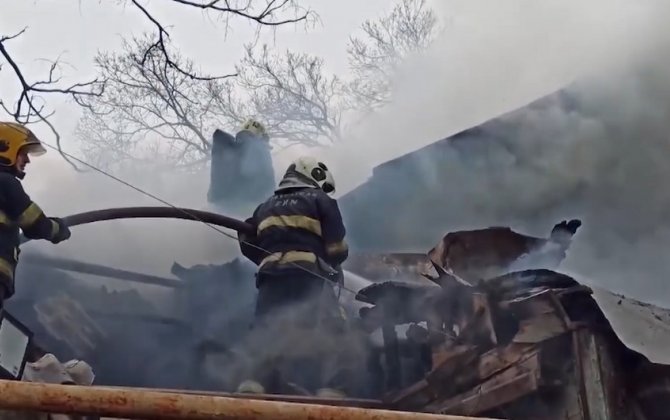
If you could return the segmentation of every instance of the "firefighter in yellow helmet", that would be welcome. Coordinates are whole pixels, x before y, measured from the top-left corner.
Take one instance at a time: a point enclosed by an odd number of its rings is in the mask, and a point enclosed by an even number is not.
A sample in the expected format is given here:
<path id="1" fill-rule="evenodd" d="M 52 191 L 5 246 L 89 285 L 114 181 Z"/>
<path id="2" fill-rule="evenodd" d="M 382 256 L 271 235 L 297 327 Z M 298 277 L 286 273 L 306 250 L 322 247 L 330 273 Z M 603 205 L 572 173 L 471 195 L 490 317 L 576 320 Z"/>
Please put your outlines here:
<path id="1" fill-rule="evenodd" d="M 59 218 L 47 218 L 38 205 L 31 200 L 24 190 L 20 180 L 24 178 L 26 165 L 30 162 L 30 156 L 36 156 L 44 154 L 46 150 L 34 134 L 24 126 L 13 122 L 0 122 L 0 311 L 5 300 L 14 294 L 14 279 L 15 269 L 18 261 L 20 237 L 19 228 L 29 239 L 46 239 L 55 244 L 70 238 L 70 232 L 68 228 Z"/>
<path id="2" fill-rule="evenodd" d="M 212 141 L 210 183 L 208 194 L 208 201 L 218 206 L 224 211 L 238 215 L 247 214 L 259 203 L 273 193 L 275 185 L 274 171 L 268 134 L 263 124 L 253 119 L 249 119 L 241 127 L 235 136 L 218 129 L 214 132 Z"/>

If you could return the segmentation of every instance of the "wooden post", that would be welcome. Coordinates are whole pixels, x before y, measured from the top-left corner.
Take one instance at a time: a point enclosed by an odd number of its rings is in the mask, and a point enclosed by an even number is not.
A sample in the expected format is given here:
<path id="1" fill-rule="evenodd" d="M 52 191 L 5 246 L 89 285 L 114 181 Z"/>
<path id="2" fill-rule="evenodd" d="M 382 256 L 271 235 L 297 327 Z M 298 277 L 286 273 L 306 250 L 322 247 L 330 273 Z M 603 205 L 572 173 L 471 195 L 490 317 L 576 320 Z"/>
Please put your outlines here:
<path id="1" fill-rule="evenodd" d="M 223 419 L 230 420 L 267 419 L 280 420 L 287 419 L 352 420 L 410 420 L 483 420 L 478 418 L 393 411 L 267 401 L 239 399 L 200 395 L 181 394 L 129 388 L 88 387 L 72 385 L 61 385 L 12 381 L 0 381 L 0 409 L 15 410 L 25 410 L 63 414 L 92 415 L 121 418 L 138 419 L 142 418 L 163 419 Z"/>
<path id="2" fill-rule="evenodd" d="M 401 385 L 402 379 L 401 371 L 400 348 L 396 329 L 394 324 L 385 321 L 382 327 L 382 335 L 384 343 L 384 353 L 386 369 L 386 392 L 397 391 Z"/>

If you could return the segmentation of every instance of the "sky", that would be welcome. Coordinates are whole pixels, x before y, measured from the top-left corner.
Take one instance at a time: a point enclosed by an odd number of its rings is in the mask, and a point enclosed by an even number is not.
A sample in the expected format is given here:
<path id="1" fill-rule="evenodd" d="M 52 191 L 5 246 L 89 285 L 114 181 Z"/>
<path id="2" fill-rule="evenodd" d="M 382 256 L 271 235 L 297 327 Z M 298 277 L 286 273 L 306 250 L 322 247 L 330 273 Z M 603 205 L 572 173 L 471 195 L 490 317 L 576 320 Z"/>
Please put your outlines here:
<path id="1" fill-rule="evenodd" d="M 153 26 L 137 8 L 115 1 L 40 0 L 24 1 L 0 0 L 2 11 L 0 26 L 3 34 L 12 34 L 27 26 L 27 32 L 8 46 L 14 56 L 34 78 L 42 77 L 45 64 L 39 60 L 59 58 L 73 68 L 65 68 L 65 78 L 80 81 L 95 77 L 93 58 L 97 51 L 119 49 L 122 38 L 153 30 Z M 168 1 L 144 1 L 148 10 L 168 28 L 173 43 L 183 51 L 200 66 L 203 72 L 215 75 L 231 73 L 243 52 L 243 45 L 253 39 L 256 26 L 241 20 L 231 21 L 229 26 L 198 10 L 171 5 Z M 307 26 L 301 23 L 264 30 L 261 34 L 261 42 L 266 42 L 278 49 L 290 48 L 327 57 L 329 70 L 335 73 L 346 71 L 346 40 L 365 19 L 374 17 L 392 2 L 385 0 L 369 0 L 364 2 L 313 0 L 302 3 L 317 14 L 318 18 Z M 54 98 L 58 114 L 54 120 L 68 133 L 77 121 L 76 108 L 64 106 L 58 98 Z M 5 92 L 13 89 L 13 80 L 0 76 L 0 89 Z M 357 13 L 354 19 L 350 14 L 355 4 Z"/>
<path id="2" fill-rule="evenodd" d="M 395 100 L 391 105 L 347 131 L 345 141 L 331 148 L 311 151 L 326 160 L 334 170 L 340 195 L 366 180 L 374 166 L 523 105 L 587 75 L 597 74 L 621 63 L 631 62 L 662 34 L 654 33 L 666 17 L 650 6 L 658 1 L 591 0 L 587 3 L 574 0 L 508 0 L 501 2 L 478 0 L 432 0 L 442 29 L 434 45 L 427 51 L 409 58 L 395 79 Z M 99 49 L 115 49 L 123 37 L 152 28 L 137 10 L 109 1 L 40 0 L 28 1 L 0 0 L 0 32 L 9 34 L 28 25 L 27 34 L 7 46 L 36 79 L 45 66 L 37 59 L 60 57 L 72 65 L 66 76 L 75 81 L 94 76 L 91 59 Z M 44 244 L 30 245 L 47 252 L 166 275 L 173 260 L 186 264 L 221 262 L 222 254 L 236 247 L 235 243 L 202 227 L 183 222 L 128 221 L 77 228 L 78 239 L 55 247 Z M 68 214 L 111 206 L 158 204 L 97 173 L 76 174 L 54 152 L 32 163 L 25 186 L 49 214 Z M 279 48 L 288 47 L 324 56 L 328 69 L 339 75 L 347 73 L 345 42 L 365 18 L 372 18 L 391 7 L 392 1 L 317 0 L 303 3 L 320 13 L 320 24 L 306 31 L 303 27 L 283 27 L 263 38 Z M 254 33 L 247 24 L 236 24 L 225 33 L 222 22 L 213 22 L 194 10 L 187 14 L 157 0 L 146 2 L 159 17 L 174 24 L 170 30 L 175 43 L 208 72 L 215 74 L 230 71 L 242 51 L 242 46 Z M 132 179 L 133 183 L 178 205 L 205 209 L 206 177 L 173 176 L 162 174 L 150 179 Z M 78 118 L 77 109 L 54 97 L 50 103 L 58 111 L 54 119 L 64 136 L 65 150 L 76 151 L 71 135 Z M 280 174 L 293 153 L 275 156 L 276 171 Z M 14 88 L 4 71 L 0 75 L 0 91 L 7 92 Z M 181 240 L 162 240 L 168 230 Z"/>

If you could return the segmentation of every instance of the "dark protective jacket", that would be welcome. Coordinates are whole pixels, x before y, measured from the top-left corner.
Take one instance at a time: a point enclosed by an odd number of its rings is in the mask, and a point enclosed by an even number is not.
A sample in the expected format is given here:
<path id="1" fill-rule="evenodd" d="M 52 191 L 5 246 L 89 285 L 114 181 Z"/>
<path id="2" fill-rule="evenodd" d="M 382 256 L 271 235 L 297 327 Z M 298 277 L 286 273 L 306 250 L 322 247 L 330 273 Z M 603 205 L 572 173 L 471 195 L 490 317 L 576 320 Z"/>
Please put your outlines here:
<path id="1" fill-rule="evenodd" d="M 267 140 L 251 136 L 244 136 L 245 132 L 241 132 L 235 137 L 221 130 L 216 130 L 213 137 L 211 156 L 210 184 L 208 194 L 208 201 L 230 211 L 246 210 L 247 214 L 258 203 L 266 199 L 274 191 L 275 181 L 270 145 Z"/>
<path id="2" fill-rule="evenodd" d="M 14 276 L 19 254 L 20 228 L 27 238 L 53 240 L 59 236 L 60 226 L 58 222 L 46 217 L 38 205 L 31 200 L 24 190 L 20 181 L 12 174 L 6 171 L 0 171 L 0 286 L 5 288 L 5 299 L 14 294 Z"/>
<path id="3" fill-rule="evenodd" d="M 348 248 L 345 240 L 345 229 L 337 202 L 319 188 L 305 187 L 297 187 L 278 191 L 266 201 L 257 207 L 252 217 L 246 220 L 256 228 L 256 237 L 251 237 L 241 234 L 239 238 L 263 249 L 260 250 L 241 241 L 240 246 L 243 254 L 259 266 L 259 280 L 263 274 L 304 273 L 297 265 L 320 274 L 336 274 L 335 269 L 348 258 Z"/>

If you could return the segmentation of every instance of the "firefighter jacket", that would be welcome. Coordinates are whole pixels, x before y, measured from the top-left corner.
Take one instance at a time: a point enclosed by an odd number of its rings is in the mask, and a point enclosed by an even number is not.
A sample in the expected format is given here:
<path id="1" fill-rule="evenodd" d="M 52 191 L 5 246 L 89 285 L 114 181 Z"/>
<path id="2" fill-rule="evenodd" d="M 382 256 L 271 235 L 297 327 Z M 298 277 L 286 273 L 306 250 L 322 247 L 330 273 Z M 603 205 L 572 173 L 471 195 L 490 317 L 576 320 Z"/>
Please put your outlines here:
<path id="1" fill-rule="evenodd" d="M 251 218 L 246 221 L 256 228 L 256 237 L 240 234 L 240 244 L 242 253 L 259 266 L 259 276 L 264 273 L 275 274 L 307 270 L 321 274 L 333 274 L 333 269 L 343 263 L 348 256 L 348 248 L 345 240 L 345 229 L 337 202 L 319 188 L 300 187 L 278 191 L 266 201 L 257 207 Z"/>
<path id="2" fill-rule="evenodd" d="M 4 171 L 0 171 L 0 286 L 4 287 L 6 292 L 5 298 L 10 297 L 14 292 L 14 275 L 18 260 L 20 239 L 19 232 L 20 228 L 26 237 L 32 239 L 46 239 L 55 243 L 63 239 L 60 230 L 68 228 L 62 227 L 58 221 L 46 217 L 38 205 L 31 200 L 24 190 L 20 181 L 11 173 Z"/>
<path id="3" fill-rule="evenodd" d="M 211 156 L 210 185 L 208 192 L 208 201 L 219 206 L 229 212 L 247 214 L 260 202 L 266 199 L 274 191 L 275 181 L 270 145 L 267 140 L 250 136 L 240 136 L 234 137 L 224 131 L 216 130 L 213 137 Z"/>

